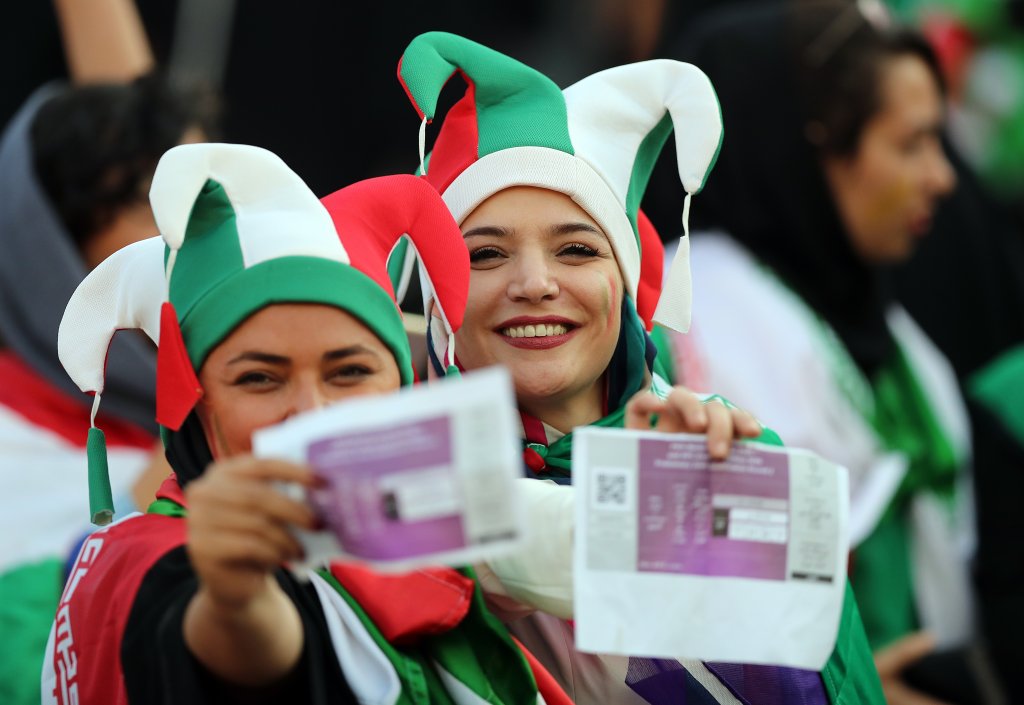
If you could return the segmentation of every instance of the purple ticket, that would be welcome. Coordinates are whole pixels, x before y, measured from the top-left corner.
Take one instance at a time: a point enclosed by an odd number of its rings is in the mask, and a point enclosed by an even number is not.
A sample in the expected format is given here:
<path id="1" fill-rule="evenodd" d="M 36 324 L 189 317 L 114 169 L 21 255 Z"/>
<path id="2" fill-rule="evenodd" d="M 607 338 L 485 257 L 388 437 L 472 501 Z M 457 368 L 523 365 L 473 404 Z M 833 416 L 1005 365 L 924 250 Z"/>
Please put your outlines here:
<path id="1" fill-rule="evenodd" d="M 786 579 L 787 547 L 789 531 L 789 467 L 786 455 L 761 452 L 741 446 L 734 446 L 728 461 L 710 462 L 704 441 L 640 439 L 639 444 L 639 474 L 637 492 L 638 526 L 637 567 L 638 571 L 782 580 Z"/>
<path id="2" fill-rule="evenodd" d="M 385 429 L 338 435 L 309 444 L 307 461 L 327 482 L 327 487 L 310 493 L 310 501 L 336 535 L 346 552 L 370 560 L 393 560 L 463 548 L 467 545 L 463 522 L 464 503 L 453 463 L 451 420 L 447 415 L 400 424 Z"/>

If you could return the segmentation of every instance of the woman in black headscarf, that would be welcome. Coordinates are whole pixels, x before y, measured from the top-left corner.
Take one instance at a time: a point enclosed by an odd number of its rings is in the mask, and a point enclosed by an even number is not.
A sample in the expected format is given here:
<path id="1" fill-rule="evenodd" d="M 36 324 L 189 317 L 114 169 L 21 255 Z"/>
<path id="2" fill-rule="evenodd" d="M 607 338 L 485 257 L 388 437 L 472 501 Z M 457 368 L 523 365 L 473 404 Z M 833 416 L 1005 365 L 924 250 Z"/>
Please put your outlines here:
<path id="1" fill-rule="evenodd" d="M 705 378 L 684 380 L 688 385 L 714 388 L 755 412 L 791 445 L 809 447 L 848 466 L 851 474 L 852 579 L 871 642 L 876 649 L 895 644 L 911 653 L 930 649 L 930 641 L 910 635 L 927 628 L 943 647 L 964 643 L 971 635 L 967 560 L 971 544 L 969 504 L 959 492 L 969 451 L 967 422 L 952 369 L 912 320 L 887 294 L 885 267 L 906 260 L 928 228 L 936 203 L 953 189 L 956 177 L 942 149 L 943 87 L 934 56 L 920 37 L 873 22 L 871 4 L 826 0 L 736 6 L 704 17 L 671 56 L 696 63 L 709 75 L 719 94 L 727 138 L 694 220 L 705 233 L 694 240 L 694 334 L 684 343 Z M 899 687 L 887 694 L 897 703 Z"/>

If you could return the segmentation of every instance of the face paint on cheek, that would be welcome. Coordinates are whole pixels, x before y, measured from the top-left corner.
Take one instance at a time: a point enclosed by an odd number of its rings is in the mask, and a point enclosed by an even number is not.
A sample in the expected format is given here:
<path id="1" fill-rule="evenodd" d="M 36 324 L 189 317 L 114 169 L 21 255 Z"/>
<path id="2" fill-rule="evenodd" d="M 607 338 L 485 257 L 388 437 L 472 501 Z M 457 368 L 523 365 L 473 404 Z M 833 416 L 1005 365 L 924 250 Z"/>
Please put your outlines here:
<path id="1" fill-rule="evenodd" d="M 606 310 L 606 328 L 610 330 L 615 326 L 615 314 L 618 309 L 618 287 L 617 283 L 613 277 L 609 276 L 606 287 L 603 292 L 603 299 L 602 304 Z"/>

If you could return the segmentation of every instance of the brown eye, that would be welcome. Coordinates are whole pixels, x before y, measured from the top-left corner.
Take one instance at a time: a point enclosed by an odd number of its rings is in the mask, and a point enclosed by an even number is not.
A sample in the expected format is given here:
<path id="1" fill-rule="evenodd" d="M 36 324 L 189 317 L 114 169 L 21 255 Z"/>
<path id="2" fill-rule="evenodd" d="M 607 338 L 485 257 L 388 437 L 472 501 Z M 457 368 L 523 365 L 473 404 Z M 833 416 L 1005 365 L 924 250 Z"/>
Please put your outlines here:
<path id="1" fill-rule="evenodd" d="M 264 388 L 272 385 L 275 381 L 271 376 L 263 372 L 255 371 L 246 372 L 238 376 L 233 383 L 236 386 L 255 389 Z"/>
<path id="2" fill-rule="evenodd" d="M 558 253 L 560 256 L 581 257 L 594 257 L 598 255 L 598 251 L 591 247 L 582 243 L 571 243 L 562 248 Z"/>
<path id="3" fill-rule="evenodd" d="M 502 255 L 501 251 L 493 247 L 482 247 L 470 252 L 470 263 L 479 263 L 500 258 Z"/>
<path id="4" fill-rule="evenodd" d="M 341 366 L 334 370 L 329 376 L 329 378 L 342 384 L 349 384 L 361 381 L 375 374 L 375 370 L 367 365 L 363 364 L 353 363 Z"/>

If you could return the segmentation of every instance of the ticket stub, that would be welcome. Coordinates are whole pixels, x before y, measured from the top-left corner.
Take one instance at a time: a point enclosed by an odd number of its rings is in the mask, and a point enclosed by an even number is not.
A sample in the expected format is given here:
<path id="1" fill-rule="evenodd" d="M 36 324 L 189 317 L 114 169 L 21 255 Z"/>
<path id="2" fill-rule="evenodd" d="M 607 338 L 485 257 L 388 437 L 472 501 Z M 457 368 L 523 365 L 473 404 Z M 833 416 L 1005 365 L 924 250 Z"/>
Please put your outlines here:
<path id="1" fill-rule="evenodd" d="M 572 478 L 577 490 L 574 598 L 577 648 L 588 652 L 768 664 L 814 669 L 823 667 L 835 645 L 846 582 L 848 483 L 846 470 L 808 451 L 745 443 L 734 444 L 727 461 L 710 461 L 704 437 L 588 427 L 574 433 Z"/>
<path id="2" fill-rule="evenodd" d="M 310 564 L 337 558 L 361 560 L 379 569 L 403 570 L 438 564 L 463 565 L 516 548 L 524 534 L 524 521 L 515 479 L 522 475 L 511 382 L 506 370 L 494 368 L 451 380 L 440 381 L 391 395 L 358 399 L 298 417 L 254 434 L 254 453 L 263 457 L 275 457 L 308 464 L 325 480 L 325 487 L 304 494 L 328 528 L 324 532 L 299 532 Z"/>

